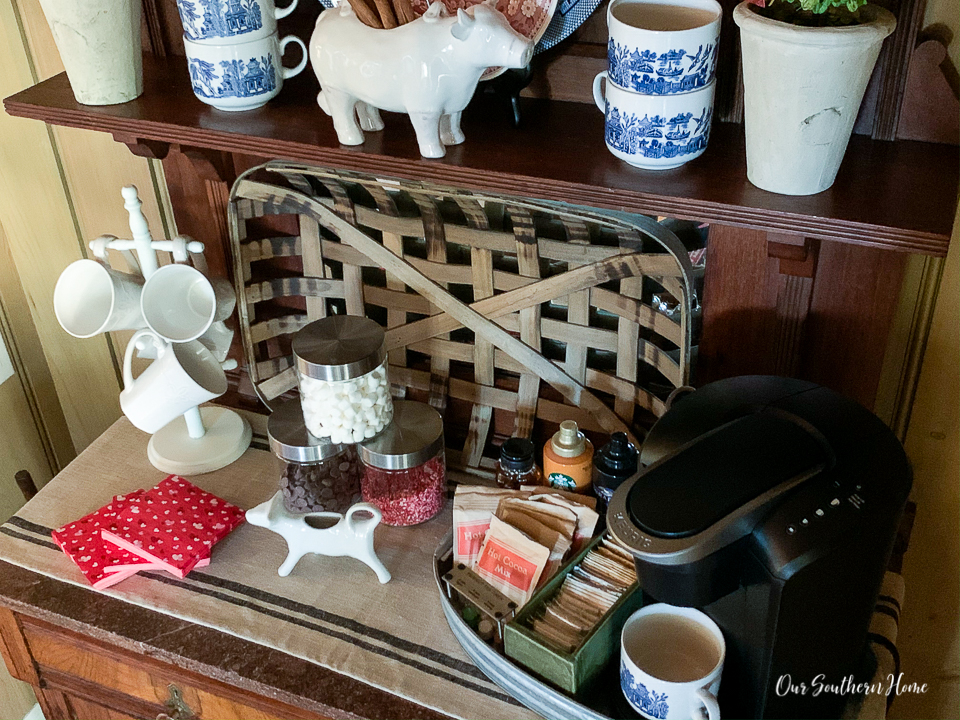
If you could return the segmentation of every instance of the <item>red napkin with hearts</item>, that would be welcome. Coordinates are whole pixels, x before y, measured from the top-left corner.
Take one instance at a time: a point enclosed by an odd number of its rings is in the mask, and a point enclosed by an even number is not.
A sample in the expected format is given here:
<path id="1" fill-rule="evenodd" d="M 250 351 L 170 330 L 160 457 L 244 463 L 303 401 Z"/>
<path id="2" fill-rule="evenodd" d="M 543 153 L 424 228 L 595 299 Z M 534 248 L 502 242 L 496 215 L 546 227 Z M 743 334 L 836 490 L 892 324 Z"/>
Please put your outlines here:
<path id="1" fill-rule="evenodd" d="M 101 534 L 102 529 L 114 530 L 117 526 L 117 514 L 144 494 L 145 490 L 137 490 L 126 495 L 118 495 L 107 505 L 92 513 L 53 531 L 52 538 L 56 543 L 78 567 L 94 588 L 104 589 L 144 569 L 162 569 L 158 564 L 144 559 L 111 543 L 104 543 Z M 209 564 L 208 557 L 197 566 Z"/>
<path id="2" fill-rule="evenodd" d="M 171 475 L 152 489 L 135 491 L 114 497 L 111 502 L 94 512 L 53 531 L 52 538 L 96 589 L 106 588 L 142 570 L 166 570 L 181 578 L 194 568 L 209 565 L 211 547 L 244 521 L 244 510 L 198 488 L 181 477 Z"/>
<path id="3" fill-rule="evenodd" d="M 213 546 L 243 522 L 245 518 L 244 510 L 195 486 L 182 477 L 171 475 L 155 487 L 138 496 L 117 511 L 116 522 L 100 529 L 103 539 L 166 570 L 182 579 L 203 559 L 208 557 Z"/>

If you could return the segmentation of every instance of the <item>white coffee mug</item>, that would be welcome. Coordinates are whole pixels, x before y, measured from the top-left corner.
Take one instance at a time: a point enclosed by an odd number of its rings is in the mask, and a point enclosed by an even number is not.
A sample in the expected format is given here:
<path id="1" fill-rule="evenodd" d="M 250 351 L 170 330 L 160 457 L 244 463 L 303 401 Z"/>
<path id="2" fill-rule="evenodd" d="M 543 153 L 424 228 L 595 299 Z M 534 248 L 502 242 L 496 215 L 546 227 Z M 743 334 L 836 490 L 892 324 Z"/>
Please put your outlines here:
<path id="1" fill-rule="evenodd" d="M 703 717 L 704 709 L 709 720 L 721 718 L 717 698 L 725 656 L 725 642 L 720 628 L 706 615 L 698 610 L 659 603 L 644 607 L 632 614 L 625 623 L 621 635 L 621 688 L 631 707 L 644 717 L 657 720 L 686 720 Z"/>
<path id="2" fill-rule="evenodd" d="M 198 270 L 188 265 L 173 264 L 160 267 L 145 283 L 140 298 L 141 309 L 147 326 L 155 333 L 169 342 L 185 342 L 196 339 L 208 329 L 215 318 L 218 304 L 215 289 L 209 280 Z"/>
<path id="3" fill-rule="evenodd" d="M 308 56 L 305 44 L 296 36 L 286 36 L 280 41 L 276 32 L 269 36 L 254 41 L 232 44 L 195 43 L 184 37 L 184 44 L 193 90 L 198 99 L 220 110 L 231 111 L 251 110 L 263 106 L 280 92 L 283 81 L 297 75 L 306 67 Z M 301 48 L 302 59 L 294 68 L 283 67 L 282 56 L 287 46 L 293 42 Z"/>
<path id="4" fill-rule="evenodd" d="M 652 170 L 664 170 L 678 167 L 702 155 L 708 144 L 712 119 L 715 82 L 701 90 L 675 95 L 646 95 L 625 90 L 608 81 L 606 70 L 595 76 L 593 88 L 595 102 L 598 108 L 605 113 L 605 142 L 611 153 L 632 166 Z"/>
<path id="5" fill-rule="evenodd" d="M 228 44 L 249 41 L 264 38 L 277 32 L 277 20 L 288 16 L 297 7 L 297 0 L 293 0 L 286 8 L 277 8 L 272 0 L 232 0 L 217 2 L 209 0 L 176 0 L 185 36 L 188 40 L 204 43 Z"/>
<path id="6" fill-rule="evenodd" d="M 715 78 L 722 8 L 716 0 L 612 0 L 607 8 L 609 73 L 612 82 L 622 88 L 651 95 L 665 95 L 687 92 L 708 86 Z"/>
<path id="7" fill-rule="evenodd" d="M 82 259 L 70 264 L 61 274 L 54 289 L 54 312 L 60 324 L 67 333 L 78 338 L 88 338 L 104 332 L 119 330 L 144 328 L 146 323 L 141 310 L 140 300 L 144 280 L 140 276 L 120 272 L 94 260 Z"/>
<path id="8" fill-rule="evenodd" d="M 120 405 L 124 414 L 135 427 L 151 435 L 190 409 L 222 395 L 227 389 L 227 380 L 221 365 L 199 341 L 171 344 L 150 330 L 140 330 L 131 337 L 126 349 L 123 365 L 124 388 L 120 395 Z M 158 356 L 138 378 L 133 378 L 131 363 L 134 349 L 145 338 L 157 345 Z"/>

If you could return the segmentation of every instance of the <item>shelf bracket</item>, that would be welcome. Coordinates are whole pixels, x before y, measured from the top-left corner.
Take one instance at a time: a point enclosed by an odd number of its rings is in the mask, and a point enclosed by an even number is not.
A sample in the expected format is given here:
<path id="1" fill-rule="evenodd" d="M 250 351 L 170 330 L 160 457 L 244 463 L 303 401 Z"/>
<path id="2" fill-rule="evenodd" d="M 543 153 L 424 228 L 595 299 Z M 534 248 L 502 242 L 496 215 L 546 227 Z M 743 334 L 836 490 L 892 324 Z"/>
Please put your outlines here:
<path id="1" fill-rule="evenodd" d="M 113 133 L 113 137 L 115 141 L 125 144 L 132 154 L 148 159 L 163 160 L 167 155 L 170 148 L 170 144 L 162 141 L 147 139 L 121 133 Z"/>

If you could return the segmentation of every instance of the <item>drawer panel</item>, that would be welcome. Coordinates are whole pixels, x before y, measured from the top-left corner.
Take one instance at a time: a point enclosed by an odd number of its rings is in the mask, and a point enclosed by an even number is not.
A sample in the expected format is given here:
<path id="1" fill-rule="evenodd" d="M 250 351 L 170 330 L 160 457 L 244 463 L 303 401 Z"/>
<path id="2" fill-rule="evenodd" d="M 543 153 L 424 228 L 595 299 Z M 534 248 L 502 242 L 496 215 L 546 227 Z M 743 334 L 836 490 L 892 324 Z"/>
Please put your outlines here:
<path id="1" fill-rule="evenodd" d="M 33 657 L 39 667 L 40 678 L 68 694 L 81 694 L 89 697 L 90 684 L 130 697 L 135 716 L 142 716 L 146 709 L 144 702 L 157 710 L 154 716 L 162 712 L 175 719 L 189 717 L 199 720 L 270 720 L 278 717 L 315 719 L 319 717 L 302 710 L 259 698 L 253 694 L 216 681 L 203 678 L 154 660 L 103 645 L 98 645 L 72 633 L 68 634 L 48 627 L 24 623 L 23 632 Z M 76 678 L 76 688 L 69 687 L 71 678 Z"/>

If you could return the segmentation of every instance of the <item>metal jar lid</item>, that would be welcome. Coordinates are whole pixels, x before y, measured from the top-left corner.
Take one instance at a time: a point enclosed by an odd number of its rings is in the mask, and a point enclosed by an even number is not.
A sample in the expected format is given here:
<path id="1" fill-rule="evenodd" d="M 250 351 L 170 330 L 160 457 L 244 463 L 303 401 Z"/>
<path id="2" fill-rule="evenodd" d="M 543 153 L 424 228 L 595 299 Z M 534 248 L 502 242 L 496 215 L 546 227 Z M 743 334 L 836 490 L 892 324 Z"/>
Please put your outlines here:
<path id="1" fill-rule="evenodd" d="M 267 421 L 267 431 L 270 448 L 279 458 L 288 462 L 305 463 L 316 463 L 337 456 L 346 450 L 348 446 L 343 444 L 335 444 L 324 438 L 318 438 L 309 432 L 305 425 L 300 398 L 296 398 L 278 405 Z"/>
<path id="2" fill-rule="evenodd" d="M 321 380 L 334 382 L 347 380 L 365 375 L 382 364 L 386 356 L 384 345 L 385 337 L 383 328 L 376 321 L 363 317 L 348 315 L 335 315 L 311 322 L 294 335 L 292 344 L 297 370 L 301 375 Z"/>
<path id="3" fill-rule="evenodd" d="M 402 470 L 419 466 L 436 456 L 444 447 L 442 418 L 435 409 L 424 403 L 406 400 L 393 400 L 393 419 L 385 429 L 374 437 L 357 445 L 360 458 L 365 464 L 387 470 Z"/>

